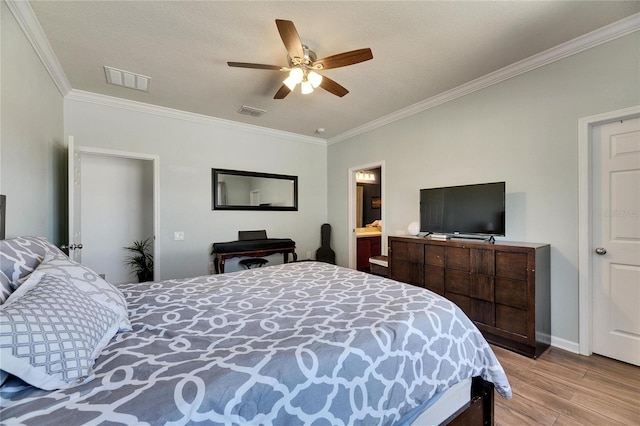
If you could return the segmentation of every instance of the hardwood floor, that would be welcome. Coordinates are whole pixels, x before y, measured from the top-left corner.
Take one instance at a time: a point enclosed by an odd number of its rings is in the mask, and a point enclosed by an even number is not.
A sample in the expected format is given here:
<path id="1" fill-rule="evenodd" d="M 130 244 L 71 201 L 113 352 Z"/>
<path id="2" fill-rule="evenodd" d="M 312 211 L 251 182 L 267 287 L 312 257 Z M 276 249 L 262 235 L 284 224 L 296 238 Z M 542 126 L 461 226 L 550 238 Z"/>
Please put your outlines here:
<path id="1" fill-rule="evenodd" d="M 510 401 L 495 394 L 495 424 L 499 426 L 528 425 L 631 425 L 635 426 L 640 425 L 640 368 L 597 355 L 587 357 L 578 355 L 552 347 L 536 360 L 530 359 L 501 348 L 492 346 L 507 374 L 514 395 Z"/>

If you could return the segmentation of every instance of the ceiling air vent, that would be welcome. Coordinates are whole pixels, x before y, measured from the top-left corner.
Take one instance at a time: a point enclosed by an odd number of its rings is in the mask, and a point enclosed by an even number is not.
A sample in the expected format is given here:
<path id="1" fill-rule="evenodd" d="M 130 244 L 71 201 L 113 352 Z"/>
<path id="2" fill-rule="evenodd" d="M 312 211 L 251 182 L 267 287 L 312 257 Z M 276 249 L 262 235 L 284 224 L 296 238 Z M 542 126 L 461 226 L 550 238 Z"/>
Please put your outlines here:
<path id="1" fill-rule="evenodd" d="M 107 83 L 120 86 L 147 92 L 149 91 L 150 77 L 106 66 L 104 66 Z"/>
<path id="2" fill-rule="evenodd" d="M 247 115 L 255 117 L 258 117 L 266 113 L 266 110 L 264 110 L 244 105 L 237 111 L 241 114 Z"/>

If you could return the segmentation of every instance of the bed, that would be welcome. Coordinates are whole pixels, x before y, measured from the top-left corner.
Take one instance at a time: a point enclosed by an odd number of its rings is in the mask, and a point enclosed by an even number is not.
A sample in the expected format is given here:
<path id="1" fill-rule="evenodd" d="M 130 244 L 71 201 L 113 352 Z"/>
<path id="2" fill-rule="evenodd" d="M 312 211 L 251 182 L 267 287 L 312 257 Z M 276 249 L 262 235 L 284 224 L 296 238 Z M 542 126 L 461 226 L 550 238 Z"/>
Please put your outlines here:
<path id="1" fill-rule="evenodd" d="M 74 263 L 44 239 L 31 237 L 0 241 L 3 287 L 0 326 L 0 366 L 5 380 L 0 389 L 1 424 L 45 425 L 107 424 L 314 425 L 422 425 L 447 423 L 492 424 L 494 390 L 504 398 L 512 397 L 508 380 L 493 352 L 473 323 L 451 302 L 425 289 L 329 264 L 306 261 L 196 278 L 111 286 L 86 267 Z M 25 341 L 29 313 L 60 310 L 66 314 L 69 305 L 82 310 L 68 326 L 93 324 L 92 344 L 84 348 L 84 360 L 67 371 L 58 365 L 66 353 L 45 362 L 29 351 L 40 342 L 20 345 L 15 340 Z M 453 404 L 443 403 L 455 390 L 465 398 Z"/>

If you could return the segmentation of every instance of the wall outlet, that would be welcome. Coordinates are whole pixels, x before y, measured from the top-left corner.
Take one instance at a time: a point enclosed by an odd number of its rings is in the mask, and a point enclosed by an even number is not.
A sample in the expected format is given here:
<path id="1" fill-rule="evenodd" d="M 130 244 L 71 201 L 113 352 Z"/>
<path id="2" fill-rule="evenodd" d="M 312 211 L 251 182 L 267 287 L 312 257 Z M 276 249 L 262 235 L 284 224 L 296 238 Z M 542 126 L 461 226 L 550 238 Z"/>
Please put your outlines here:
<path id="1" fill-rule="evenodd" d="M 311 251 L 307 251 L 306 253 L 307 257 L 307 259 L 311 259 Z"/>
<path id="2" fill-rule="evenodd" d="M 174 240 L 179 241 L 185 240 L 184 239 L 184 232 L 182 231 L 177 231 L 179 232 L 174 232 Z"/>

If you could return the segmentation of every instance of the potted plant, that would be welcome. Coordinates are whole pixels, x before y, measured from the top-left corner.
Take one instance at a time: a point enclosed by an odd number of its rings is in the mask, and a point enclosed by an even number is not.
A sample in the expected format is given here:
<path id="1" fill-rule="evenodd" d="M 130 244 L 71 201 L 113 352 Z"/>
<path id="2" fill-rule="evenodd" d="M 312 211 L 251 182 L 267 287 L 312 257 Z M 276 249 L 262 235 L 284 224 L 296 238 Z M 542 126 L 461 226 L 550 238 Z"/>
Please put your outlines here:
<path id="1" fill-rule="evenodd" d="M 152 281 L 154 273 L 154 264 L 153 255 L 151 252 L 151 242 L 148 238 L 142 241 L 134 241 L 132 245 L 123 248 L 133 254 L 125 259 L 125 264 L 131 267 L 138 278 L 139 282 Z"/>

